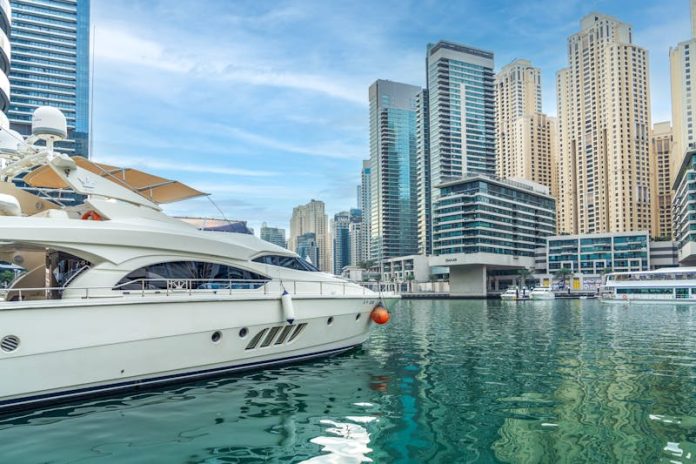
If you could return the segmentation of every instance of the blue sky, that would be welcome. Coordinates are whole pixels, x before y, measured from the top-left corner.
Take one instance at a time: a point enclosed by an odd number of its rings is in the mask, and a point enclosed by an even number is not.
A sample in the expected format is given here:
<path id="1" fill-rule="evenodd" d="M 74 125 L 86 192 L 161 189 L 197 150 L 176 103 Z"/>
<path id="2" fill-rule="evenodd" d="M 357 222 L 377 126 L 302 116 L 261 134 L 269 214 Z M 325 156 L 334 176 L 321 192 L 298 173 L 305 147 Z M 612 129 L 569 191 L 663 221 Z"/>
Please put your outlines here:
<path id="1" fill-rule="evenodd" d="M 96 28 L 93 131 L 94 160 L 139 168 L 180 180 L 211 194 L 228 218 L 248 220 L 257 232 L 263 220 L 274 226 L 287 227 L 293 206 L 316 198 L 325 201 L 329 215 L 354 206 L 362 159 L 369 157 L 367 88 L 378 77 L 424 86 L 425 44 L 445 38 L 494 51 L 496 70 L 517 57 L 529 59 L 542 70 L 544 112 L 555 114 L 555 72 L 567 64 L 566 38 L 579 29 L 579 18 L 593 10 L 612 15 L 633 25 L 634 43 L 649 49 L 653 122 L 670 119 L 668 49 L 690 36 L 688 0 L 560 0 L 359 1 L 169 0 L 93 0 L 93 21 Z M 219 217 L 217 210 L 205 198 L 168 205 L 169 213 Z"/>

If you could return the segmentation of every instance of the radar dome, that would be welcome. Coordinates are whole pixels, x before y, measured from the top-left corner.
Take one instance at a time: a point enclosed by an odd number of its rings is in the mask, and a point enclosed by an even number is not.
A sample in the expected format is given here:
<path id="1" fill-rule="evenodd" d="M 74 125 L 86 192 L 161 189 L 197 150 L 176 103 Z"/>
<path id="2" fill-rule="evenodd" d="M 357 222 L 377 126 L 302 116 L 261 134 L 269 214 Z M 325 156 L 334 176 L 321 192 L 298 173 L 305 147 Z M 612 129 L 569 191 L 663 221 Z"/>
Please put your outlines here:
<path id="1" fill-rule="evenodd" d="M 35 110 L 32 117 L 32 134 L 42 140 L 49 141 L 61 140 L 67 138 L 67 124 L 65 116 L 59 109 L 48 106 L 42 106 Z"/>
<path id="2" fill-rule="evenodd" d="M 16 152 L 20 143 L 22 143 L 24 139 L 22 135 L 16 131 L 8 129 L 0 129 L 0 151 L 7 151 Z"/>

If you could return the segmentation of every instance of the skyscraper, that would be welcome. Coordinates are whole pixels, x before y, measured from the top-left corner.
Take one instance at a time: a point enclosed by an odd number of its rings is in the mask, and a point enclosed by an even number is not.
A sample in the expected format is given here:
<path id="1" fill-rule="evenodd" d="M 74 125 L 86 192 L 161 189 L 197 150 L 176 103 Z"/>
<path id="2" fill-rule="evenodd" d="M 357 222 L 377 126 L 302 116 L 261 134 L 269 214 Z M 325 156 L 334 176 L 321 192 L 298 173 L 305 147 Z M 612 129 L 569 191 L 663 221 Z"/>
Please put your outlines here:
<path id="1" fill-rule="evenodd" d="M 370 232 L 371 210 L 371 160 L 363 160 L 361 173 L 360 200 L 360 208 L 362 212 L 362 219 L 361 236 L 363 241 L 362 248 L 362 254 L 359 262 L 364 262 L 369 259 L 370 249 Z"/>
<path id="2" fill-rule="evenodd" d="M 433 254 L 433 210 L 438 201 L 440 193 L 439 184 L 470 175 L 481 174 L 495 176 L 495 108 L 494 85 L 494 56 L 492 52 L 446 41 L 440 41 L 435 44 L 428 44 L 426 52 L 426 77 L 427 89 L 417 101 L 419 118 L 418 127 L 418 220 L 419 254 Z"/>
<path id="3" fill-rule="evenodd" d="M 328 229 L 328 218 L 325 212 L 325 205 L 323 201 L 311 200 L 308 204 L 294 207 L 290 223 L 290 233 L 288 247 L 299 254 L 299 237 L 309 233 L 315 234 L 313 239 L 316 243 L 318 259 L 311 262 L 323 272 L 332 272 L 332 261 L 330 241 L 330 237 Z"/>
<path id="4" fill-rule="evenodd" d="M 424 255 L 430 255 L 432 251 L 432 207 L 431 198 L 430 157 L 429 114 L 429 101 L 428 92 L 426 88 L 418 94 L 416 101 L 417 120 L 416 125 L 416 176 L 418 224 L 418 253 Z"/>
<path id="5" fill-rule="evenodd" d="M 343 268 L 350 264 L 350 237 L 349 233 L 350 219 L 350 214 L 346 211 L 335 214 L 332 224 L 333 261 L 333 274 L 340 275 Z"/>
<path id="6" fill-rule="evenodd" d="M 361 221 L 362 222 L 350 222 L 349 228 L 350 250 L 351 250 L 350 263 L 351 266 L 359 266 L 364 263 L 369 259 L 367 251 L 364 247 L 365 243 L 364 237 L 365 233 L 365 223 Z"/>
<path id="7" fill-rule="evenodd" d="M 529 180 L 549 187 L 552 194 L 556 194 L 556 179 L 557 171 L 555 151 L 555 121 L 541 112 L 541 71 L 527 60 L 517 59 L 504 67 L 497 75 L 495 81 L 497 174 L 501 179 L 516 178 Z"/>
<path id="8" fill-rule="evenodd" d="M 285 237 L 285 229 L 279 228 L 268 227 L 267 223 L 263 222 L 260 231 L 260 237 L 261 239 L 274 244 L 283 248 L 287 248 L 287 243 Z"/>
<path id="9" fill-rule="evenodd" d="M 426 73 L 429 102 L 429 124 L 432 203 L 436 201 L 439 190 L 437 186 L 445 181 L 459 178 L 467 174 L 495 175 L 495 111 L 494 88 L 494 56 L 492 52 L 444 41 L 427 46 Z"/>
<path id="10" fill-rule="evenodd" d="M 56 144 L 63 152 L 89 157 L 89 128 L 90 22 L 90 0 L 11 0 L 12 10 L 12 32 L 10 38 L 12 50 L 12 63 L 9 77 L 12 85 L 8 115 L 12 128 L 24 135 L 30 134 L 32 113 L 38 106 L 49 105 L 59 108 L 66 116 L 69 131 L 67 140 Z"/>
<path id="11" fill-rule="evenodd" d="M 568 39 L 569 67 L 560 71 L 557 77 L 559 132 L 559 194 L 560 200 L 559 231 L 563 233 L 581 234 L 648 230 L 650 226 L 650 184 L 649 180 L 650 110 L 648 87 L 648 59 L 646 50 L 633 44 L 631 27 L 612 17 L 592 12 L 581 20 L 581 30 Z"/>
<path id="12" fill-rule="evenodd" d="M 696 138 L 694 118 L 696 114 L 696 86 L 692 86 L 692 77 L 696 78 L 696 0 L 691 0 L 691 38 L 670 49 L 669 53 L 671 81 L 672 130 L 673 134 L 673 153 L 671 166 L 672 182 L 681 165 L 687 151 L 695 147 Z"/>
<path id="13" fill-rule="evenodd" d="M 674 176 L 672 172 L 672 155 L 673 135 L 671 126 L 669 121 L 654 124 L 651 135 L 650 167 L 652 210 L 651 217 L 652 221 L 651 234 L 654 238 L 672 239 L 672 180 Z"/>
<path id="14" fill-rule="evenodd" d="M 370 242 L 372 259 L 383 259 L 417 253 L 416 143 L 416 99 L 421 90 L 420 87 L 384 80 L 378 80 L 369 87 L 370 134 L 371 198 Z"/>
<path id="15" fill-rule="evenodd" d="M 321 260 L 319 247 L 317 243 L 316 234 L 312 232 L 307 232 L 297 237 L 296 240 L 297 245 L 296 252 L 300 257 L 306 260 L 315 266 Z"/>

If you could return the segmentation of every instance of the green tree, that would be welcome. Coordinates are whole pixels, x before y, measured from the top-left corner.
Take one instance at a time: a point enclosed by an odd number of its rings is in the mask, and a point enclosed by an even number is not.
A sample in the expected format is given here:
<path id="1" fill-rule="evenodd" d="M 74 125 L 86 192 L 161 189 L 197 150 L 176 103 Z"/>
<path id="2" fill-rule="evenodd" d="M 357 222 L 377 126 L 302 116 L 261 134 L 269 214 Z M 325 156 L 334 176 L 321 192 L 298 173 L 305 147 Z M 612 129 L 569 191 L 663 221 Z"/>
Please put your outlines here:
<path id="1" fill-rule="evenodd" d="M 407 273 L 406 278 L 408 289 L 408 291 L 412 292 L 413 290 L 413 283 L 415 280 L 415 278 L 413 272 L 409 272 L 411 273 Z"/>
<path id="2" fill-rule="evenodd" d="M 375 266 L 375 261 L 373 260 L 368 260 L 366 261 L 361 262 L 357 265 L 362 269 L 365 270 L 369 270 Z"/>
<path id="3" fill-rule="evenodd" d="M 533 273 L 534 272 L 530 269 L 526 268 L 523 268 L 518 270 L 517 274 L 519 275 L 521 284 L 520 285 L 522 288 L 526 286 L 526 281 Z"/>

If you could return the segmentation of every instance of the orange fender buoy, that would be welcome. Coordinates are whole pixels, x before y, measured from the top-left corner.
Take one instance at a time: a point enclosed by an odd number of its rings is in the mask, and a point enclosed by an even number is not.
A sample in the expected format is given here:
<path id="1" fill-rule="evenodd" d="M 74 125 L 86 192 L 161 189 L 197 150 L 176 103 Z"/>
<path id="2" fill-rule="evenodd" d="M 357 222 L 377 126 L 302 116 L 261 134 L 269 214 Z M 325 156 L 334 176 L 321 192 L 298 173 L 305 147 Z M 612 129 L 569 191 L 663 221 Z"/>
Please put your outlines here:
<path id="1" fill-rule="evenodd" d="M 371 313 L 371 320 L 377 324 L 382 325 L 388 322 L 390 318 L 390 314 L 386 308 L 380 304 L 373 309 Z"/>
<path id="2" fill-rule="evenodd" d="M 81 217 L 82 220 L 91 220 L 100 221 L 104 219 L 96 212 L 92 210 L 89 211 L 84 213 Z"/>

